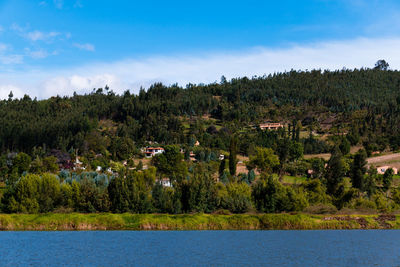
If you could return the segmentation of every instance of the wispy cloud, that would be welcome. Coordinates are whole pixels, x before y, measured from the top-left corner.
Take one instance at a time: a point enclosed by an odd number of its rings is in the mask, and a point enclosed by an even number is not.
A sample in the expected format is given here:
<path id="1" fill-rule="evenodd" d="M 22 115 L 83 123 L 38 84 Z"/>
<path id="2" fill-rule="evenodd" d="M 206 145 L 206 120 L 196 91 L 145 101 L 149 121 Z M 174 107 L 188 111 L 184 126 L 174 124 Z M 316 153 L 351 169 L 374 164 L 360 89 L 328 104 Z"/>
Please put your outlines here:
<path id="1" fill-rule="evenodd" d="M 23 55 L 13 53 L 13 52 L 10 46 L 6 44 L 2 43 L 0 43 L 0 64 L 5 65 L 18 64 L 22 64 L 23 62 Z"/>
<path id="2" fill-rule="evenodd" d="M 388 61 L 392 69 L 400 69 L 400 38 L 388 39 L 369 39 L 361 38 L 356 40 L 324 42 L 305 45 L 295 45 L 286 49 L 257 48 L 245 51 L 229 52 L 223 52 L 211 54 L 183 55 L 175 56 L 156 56 L 138 60 L 134 59 L 128 59 L 115 62 L 94 63 L 74 68 L 51 70 L 42 70 L 18 72 L 6 75 L 0 74 L 0 85 L 12 85 L 18 88 L 28 88 L 23 92 L 41 98 L 45 98 L 55 95 L 71 95 L 74 91 L 81 92 L 89 92 L 94 88 L 103 87 L 107 84 L 116 92 L 120 93 L 128 89 L 136 93 L 141 86 L 147 87 L 154 82 L 162 82 L 166 84 L 178 83 L 183 86 L 189 83 L 208 83 L 218 81 L 223 74 L 229 78 L 246 76 L 251 77 L 255 75 L 260 76 L 271 73 L 294 70 L 328 69 L 333 70 L 347 68 L 373 67 L 377 59 L 384 59 Z"/>
<path id="3" fill-rule="evenodd" d="M 71 33 L 63 33 L 55 31 L 50 31 L 48 32 L 36 30 L 30 30 L 30 26 L 28 25 L 24 27 L 20 26 L 19 24 L 13 23 L 10 28 L 12 30 L 18 34 L 20 36 L 30 41 L 34 42 L 41 41 L 48 42 L 52 42 L 56 40 L 63 40 L 68 39 L 71 37 Z"/>
<path id="4" fill-rule="evenodd" d="M 36 30 L 35 31 L 27 32 L 24 36 L 28 39 L 32 41 L 46 41 L 51 40 L 57 37 L 57 36 L 61 36 L 59 32 L 43 32 Z"/>
<path id="5" fill-rule="evenodd" d="M 44 49 L 31 50 L 30 48 L 25 48 L 24 51 L 25 51 L 25 55 L 30 57 L 34 59 L 41 59 L 46 58 L 50 56 L 53 56 L 58 54 L 57 51 L 55 51 L 51 52 L 51 53 Z"/>
<path id="6" fill-rule="evenodd" d="M 78 43 L 74 43 L 73 46 L 81 50 L 91 51 L 91 52 L 95 51 L 95 46 L 92 44 L 88 43 L 82 44 Z"/>

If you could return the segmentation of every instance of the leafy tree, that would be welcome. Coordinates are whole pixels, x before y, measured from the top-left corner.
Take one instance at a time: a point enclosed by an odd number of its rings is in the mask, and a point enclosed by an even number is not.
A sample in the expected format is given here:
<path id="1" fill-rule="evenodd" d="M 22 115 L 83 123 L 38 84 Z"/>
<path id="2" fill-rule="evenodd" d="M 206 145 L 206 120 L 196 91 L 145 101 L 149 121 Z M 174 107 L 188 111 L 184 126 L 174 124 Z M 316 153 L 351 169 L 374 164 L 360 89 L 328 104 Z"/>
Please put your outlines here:
<path id="1" fill-rule="evenodd" d="M 252 205 L 251 200 L 251 188 L 245 183 L 230 183 L 226 185 L 227 193 L 227 194 L 225 202 L 226 204 L 226 208 L 232 212 L 237 213 L 242 213 L 246 212 L 250 209 Z"/>
<path id="2" fill-rule="evenodd" d="M 54 173 L 58 171 L 59 169 L 57 162 L 57 158 L 53 156 L 48 156 L 50 157 L 45 157 L 43 160 L 43 167 L 45 171 Z"/>
<path id="3" fill-rule="evenodd" d="M 325 163 L 323 159 L 317 158 L 315 158 L 311 160 L 311 168 L 312 172 L 311 176 L 314 178 L 322 179 L 323 176 L 325 171 Z"/>
<path id="4" fill-rule="evenodd" d="M 186 177 L 187 173 L 187 165 L 183 160 L 183 156 L 180 152 L 179 147 L 175 145 L 164 146 L 165 152 L 155 156 L 152 160 L 153 164 L 161 174 L 165 175 L 174 181 L 182 181 Z"/>
<path id="5" fill-rule="evenodd" d="M 388 64 L 385 60 L 381 59 L 382 60 L 378 60 L 375 65 L 374 69 L 377 70 L 385 71 L 388 70 L 389 66 L 389 62 Z"/>
<path id="6" fill-rule="evenodd" d="M 16 155 L 16 156 L 13 160 L 12 164 L 12 168 L 18 171 L 17 172 L 20 176 L 23 172 L 27 172 L 32 161 L 30 156 L 25 153 L 21 152 Z"/>
<path id="7" fill-rule="evenodd" d="M 247 165 L 251 168 L 256 168 L 263 172 L 270 173 L 272 172 L 273 168 L 277 167 L 279 164 L 279 160 L 278 156 L 274 154 L 274 151 L 270 148 L 264 148 L 258 147 L 257 146 L 255 155 L 251 156 L 250 155 L 250 159 Z"/>

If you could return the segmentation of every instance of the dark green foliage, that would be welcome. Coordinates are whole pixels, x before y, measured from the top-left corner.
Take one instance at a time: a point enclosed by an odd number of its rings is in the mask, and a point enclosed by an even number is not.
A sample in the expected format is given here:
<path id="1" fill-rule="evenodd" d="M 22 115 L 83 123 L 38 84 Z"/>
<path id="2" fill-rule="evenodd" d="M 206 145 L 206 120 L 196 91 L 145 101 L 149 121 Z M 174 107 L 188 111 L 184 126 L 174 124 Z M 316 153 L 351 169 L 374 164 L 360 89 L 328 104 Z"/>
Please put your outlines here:
<path id="1" fill-rule="evenodd" d="M 233 136 L 231 139 L 229 149 L 229 171 L 232 176 L 235 176 L 236 174 L 237 154 L 237 150 L 238 140 L 236 136 Z"/>
<path id="2" fill-rule="evenodd" d="M 252 205 L 251 200 L 251 189 L 247 184 L 243 183 L 229 183 L 226 187 L 227 191 L 227 195 L 225 201 L 225 208 L 234 213 L 242 213 L 246 212 L 250 209 Z"/>
<path id="3" fill-rule="evenodd" d="M 374 194 L 375 194 L 376 189 L 376 185 L 377 177 L 378 176 L 376 168 L 371 167 L 368 171 L 368 175 L 365 177 L 364 188 L 364 189 L 367 193 L 368 197 L 370 197 Z"/>
<path id="4" fill-rule="evenodd" d="M 164 153 L 157 155 L 153 157 L 152 162 L 157 169 L 158 172 L 168 177 L 174 181 L 182 181 L 186 177 L 187 173 L 187 167 L 183 160 L 183 155 L 180 151 L 178 146 L 174 145 L 164 146 L 165 151 Z"/>
<path id="5" fill-rule="evenodd" d="M 265 148 L 257 147 L 254 155 L 250 156 L 250 160 L 248 164 L 248 168 L 254 169 L 256 168 L 262 172 L 271 173 L 273 169 L 279 165 L 279 160 L 278 156 L 274 154 L 274 151 L 270 148 Z"/>
<path id="6" fill-rule="evenodd" d="M 155 212 L 162 213 L 176 214 L 181 212 L 181 206 L 179 198 L 180 197 L 176 194 L 174 189 L 169 187 L 163 187 L 160 183 L 156 183 L 153 188 L 152 193 L 152 198 L 154 210 Z"/>
<path id="7" fill-rule="evenodd" d="M 354 157 L 353 163 L 351 167 L 350 173 L 350 177 L 352 182 L 352 187 L 360 189 L 358 190 L 364 191 L 365 187 L 365 181 L 364 176 L 367 170 L 366 166 L 367 162 L 366 163 L 367 155 L 365 151 L 366 150 L 359 150 Z"/>
<path id="8" fill-rule="evenodd" d="M 317 158 L 315 158 L 311 160 L 311 171 L 312 169 L 311 177 L 313 178 L 322 179 L 323 176 L 325 171 L 325 162 L 323 159 Z"/>
<path id="9" fill-rule="evenodd" d="M 127 91 L 121 96 L 109 90 L 95 89 L 91 94 L 68 97 L 55 97 L 39 101 L 28 96 L 0 101 L 0 180 L 5 181 L 7 186 L 2 199 L 3 212 L 50 212 L 56 210 L 91 212 L 111 211 L 144 213 L 149 212 L 175 213 L 186 212 L 209 212 L 223 208 L 235 213 L 250 211 L 252 206 L 248 193 L 251 184 L 252 201 L 257 210 L 265 212 L 300 211 L 308 202 L 313 205 L 333 203 L 339 208 L 369 205 L 372 200 L 381 211 L 393 195 L 399 194 L 391 186 L 393 175 L 388 170 L 383 177 L 377 175 L 372 167 L 366 176 L 365 153 L 361 152 L 355 155 L 351 164 L 350 145 L 363 144 L 368 157 L 374 152 L 400 148 L 400 72 L 388 70 L 388 63 L 381 59 L 373 69 L 330 71 L 293 71 L 260 77 L 232 79 L 206 85 L 188 85 L 184 88 L 157 83 L 135 95 Z M 307 172 L 312 180 L 291 186 L 285 186 L 271 177 L 263 178 L 255 177 L 255 169 L 262 172 L 278 174 L 281 180 L 287 174 L 304 176 Z M 135 170 L 132 158 L 138 159 L 144 156 L 139 148 L 154 145 L 165 147 L 165 153 L 154 157 L 151 164 L 139 162 Z M 249 173 L 236 175 L 237 155 L 250 156 Z M 302 154 L 326 153 L 335 148 L 326 168 L 323 160 L 306 160 Z M 289 122 L 285 129 L 262 130 L 257 126 L 266 121 Z M 229 151 L 229 163 L 224 160 L 218 164 L 218 155 Z M 72 171 L 77 156 L 88 172 L 78 168 Z M 161 186 L 157 181 L 169 178 L 173 188 Z M 376 188 L 380 177 L 386 196 Z M 113 179 L 105 174 L 109 166 L 114 170 Z M 190 151 L 195 152 L 197 163 L 190 160 Z M 344 179 L 345 175 L 351 178 L 353 189 Z M 90 172 L 101 166 L 103 173 Z M 153 164 L 157 169 L 142 170 Z M 309 137 L 301 137 L 305 130 L 309 132 Z M 58 178 L 47 173 L 57 173 L 60 168 Z M 369 200 L 362 200 L 368 194 Z"/>
<path id="10" fill-rule="evenodd" d="M 344 165 L 341 152 L 338 148 L 335 148 L 327 165 L 326 171 L 326 175 L 327 193 L 331 195 L 336 196 L 338 195 L 339 184 L 343 181 L 344 173 Z"/>
<path id="11" fill-rule="evenodd" d="M 113 212 L 126 212 L 128 211 L 136 213 L 148 213 L 152 211 L 151 195 L 151 191 L 155 182 L 155 168 L 151 168 L 142 172 L 135 171 L 129 172 L 125 177 L 117 177 L 112 180 L 108 188 L 108 192 L 111 205 L 110 208 Z"/>
<path id="12" fill-rule="evenodd" d="M 390 187 L 392 183 L 393 179 L 394 172 L 392 168 L 388 168 L 383 175 L 382 180 L 382 187 L 384 191 L 387 191 Z"/>
<path id="13" fill-rule="evenodd" d="M 274 180 L 272 176 L 267 176 L 260 179 L 257 183 L 253 185 L 252 190 L 252 197 L 256 207 L 258 211 L 263 212 L 270 212 L 293 211 L 300 211 L 304 209 L 307 205 L 307 201 L 303 195 L 295 192 L 292 188 L 281 185 L 278 181 Z"/>
<path id="14" fill-rule="evenodd" d="M 216 194 L 215 181 L 207 171 L 203 165 L 199 165 L 194 172 L 190 179 L 184 181 L 179 185 L 178 189 L 180 193 L 182 205 L 182 210 L 185 212 L 195 211 L 200 212 L 211 212 L 216 209 Z"/>

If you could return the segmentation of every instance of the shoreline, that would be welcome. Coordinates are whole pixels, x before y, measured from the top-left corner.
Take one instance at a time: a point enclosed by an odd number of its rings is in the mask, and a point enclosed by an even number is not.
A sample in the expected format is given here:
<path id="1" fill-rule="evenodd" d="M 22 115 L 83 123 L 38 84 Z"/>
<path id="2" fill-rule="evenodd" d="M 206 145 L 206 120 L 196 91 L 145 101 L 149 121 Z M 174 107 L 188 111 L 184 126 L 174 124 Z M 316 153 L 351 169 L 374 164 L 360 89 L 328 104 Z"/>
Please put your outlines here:
<path id="1" fill-rule="evenodd" d="M 100 213 L 91 214 L 73 213 L 49 213 L 45 214 L 0 214 L 0 231 L 72 231 L 95 230 L 340 230 L 371 229 L 400 229 L 400 216 L 387 214 L 369 215 L 321 215 L 299 214 L 240 214 L 230 215 L 196 214 L 169 215 L 165 214 L 136 214 L 126 213 L 122 214 Z"/>

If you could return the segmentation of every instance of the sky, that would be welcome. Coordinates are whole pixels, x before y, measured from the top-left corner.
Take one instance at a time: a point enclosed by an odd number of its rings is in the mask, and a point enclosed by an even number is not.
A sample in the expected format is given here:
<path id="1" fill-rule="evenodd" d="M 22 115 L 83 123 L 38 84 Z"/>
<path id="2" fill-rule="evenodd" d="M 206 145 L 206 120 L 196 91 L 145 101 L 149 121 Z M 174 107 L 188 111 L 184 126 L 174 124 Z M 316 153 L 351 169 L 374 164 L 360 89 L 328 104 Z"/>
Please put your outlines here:
<path id="1" fill-rule="evenodd" d="M 0 99 L 7 98 L 11 90 L 18 99 L 25 94 L 42 99 L 57 95 L 63 96 L 78 93 L 90 93 L 93 89 L 108 86 L 119 95 L 128 89 L 135 94 L 141 87 L 146 88 L 157 81 L 169 85 L 176 83 L 180 85 L 219 82 L 222 74 L 229 79 L 246 76 L 250 77 L 292 70 L 330 69 L 373 67 L 377 60 L 384 59 L 389 62 L 391 69 L 400 69 L 400 1 L 390 0 L 282 0 L 278 1 L 266 0 L 229 1 L 223 0 L 184 1 L 86 0 L 0 0 Z"/>

